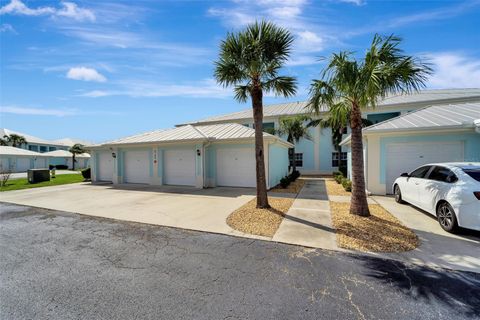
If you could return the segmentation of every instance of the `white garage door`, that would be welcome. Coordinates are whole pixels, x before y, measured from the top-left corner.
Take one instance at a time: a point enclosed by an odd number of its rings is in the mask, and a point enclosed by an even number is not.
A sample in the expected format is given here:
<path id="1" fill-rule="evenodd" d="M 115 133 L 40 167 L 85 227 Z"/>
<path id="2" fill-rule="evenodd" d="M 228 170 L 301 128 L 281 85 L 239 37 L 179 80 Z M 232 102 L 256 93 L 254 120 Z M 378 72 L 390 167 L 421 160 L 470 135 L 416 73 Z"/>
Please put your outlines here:
<path id="1" fill-rule="evenodd" d="M 44 158 L 37 158 L 35 162 L 35 168 L 48 168 L 46 159 Z"/>
<path id="2" fill-rule="evenodd" d="M 195 150 L 185 149 L 180 150 L 166 150 L 164 153 L 164 175 L 165 179 L 164 184 L 171 185 L 180 185 L 195 186 Z"/>
<path id="3" fill-rule="evenodd" d="M 392 193 L 391 187 L 396 178 L 405 172 L 410 172 L 421 165 L 429 163 L 462 161 L 464 160 L 463 147 L 463 141 L 454 141 L 450 142 L 420 143 L 402 143 L 388 144 L 386 150 L 386 188 L 387 193 Z"/>
<path id="4" fill-rule="evenodd" d="M 111 152 L 105 151 L 107 152 L 100 152 L 98 155 L 98 159 L 97 180 L 102 181 L 107 181 L 112 182 L 113 176 L 114 164 L 114 160 L 112 156 Z"/>
<path id="5" fill-rule="evenodd" d="M 217 183 L 218 186 L 249 187 L 256 187 L 256 173 L 255 154 L 253 148 L 226 148 L 224 149 L 218 149 L 216 159 Z"/>
<path id="6" fill-rule="evenodd" d="M 32 167 L 30 167 L 31 163 L 30 158 L 17 158 L 16 163 L 17 172 L 25 172 Z"/>
<path id="7" fill-rule="evenodd" d="M 149 156 L 149 152 L 144 150 L 145 151 L 129 151 L 125 152 L 124 161 L 124 172 L 125 182 L 127 183 L 150 184 L 150 178 L 149 173 L 150 169 Z"/>

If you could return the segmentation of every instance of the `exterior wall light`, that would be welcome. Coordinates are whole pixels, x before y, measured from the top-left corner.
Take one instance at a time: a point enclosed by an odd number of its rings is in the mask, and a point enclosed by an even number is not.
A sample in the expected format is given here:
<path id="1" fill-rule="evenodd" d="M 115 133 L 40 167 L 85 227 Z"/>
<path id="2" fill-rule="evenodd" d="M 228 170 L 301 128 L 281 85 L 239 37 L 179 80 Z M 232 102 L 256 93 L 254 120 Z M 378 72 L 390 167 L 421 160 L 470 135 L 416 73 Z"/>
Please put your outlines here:
<path id="1" fill-rule="evenodd" d="M 197 156 L 200 156 L 201 154 L 201 153 L 200 149 L 197 149 L 196 152 L 197 152 Z"/>
<path id="2" fill-rule="evenodd" d="M 114 152 L 112 152 L 112 157 L 115 158 L 116 158 L 116 153 Z"/>

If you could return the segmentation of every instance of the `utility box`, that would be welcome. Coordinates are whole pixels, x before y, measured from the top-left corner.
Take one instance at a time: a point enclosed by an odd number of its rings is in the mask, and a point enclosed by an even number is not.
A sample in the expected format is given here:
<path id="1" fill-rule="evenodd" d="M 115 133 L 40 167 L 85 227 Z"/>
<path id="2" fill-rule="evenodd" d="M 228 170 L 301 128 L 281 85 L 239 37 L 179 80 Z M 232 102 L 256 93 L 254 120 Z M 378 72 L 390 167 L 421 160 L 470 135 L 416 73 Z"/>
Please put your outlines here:
<path id="1" fill-rule="evenodd" d="M 48 169 L 30 169 L 27 171 L 28 181 L 29 183 L 34 184 L 32 183 L 37 183 L 45 181 L 50 181 L 50 170 Z"/>

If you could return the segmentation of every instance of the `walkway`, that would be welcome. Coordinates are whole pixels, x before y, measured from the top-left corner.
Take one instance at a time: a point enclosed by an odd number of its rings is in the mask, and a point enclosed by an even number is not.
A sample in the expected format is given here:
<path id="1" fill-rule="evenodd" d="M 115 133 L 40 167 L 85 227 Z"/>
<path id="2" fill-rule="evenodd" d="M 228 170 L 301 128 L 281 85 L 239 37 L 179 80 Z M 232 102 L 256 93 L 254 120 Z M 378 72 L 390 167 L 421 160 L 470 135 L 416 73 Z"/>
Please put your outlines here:
<path id="1" fill-rule="evenodd" d="M 329 202 L 324 180 L 320 178 L 309 178 L 297 197 L 277 231 L 272 240 L 279 242 L 294 244 L 311 247 L 343 251 L 336 245 L 336 239 L 335 230 L 332 225 Z"/>

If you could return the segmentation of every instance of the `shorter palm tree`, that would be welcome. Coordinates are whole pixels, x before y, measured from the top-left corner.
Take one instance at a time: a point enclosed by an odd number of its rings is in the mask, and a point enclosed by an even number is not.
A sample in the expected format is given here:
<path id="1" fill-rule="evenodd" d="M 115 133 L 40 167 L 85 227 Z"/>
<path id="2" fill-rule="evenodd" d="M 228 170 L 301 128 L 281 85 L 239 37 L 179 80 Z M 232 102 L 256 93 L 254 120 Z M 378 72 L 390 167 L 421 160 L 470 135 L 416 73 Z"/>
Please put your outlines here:
<path id="1" fill-rule="evenodd" d="M 4 138 L 6 140 L 7 144 L 9 144 L 13 147 L 21 147 L 22 145 L 27 143 L 27 142 L 26 138 L 20 135 L 15 134 L 11 134 L 9 135 L 5 135 Z"/>
<path id="2" fill-rule="evenodd" d="M 296 172 L 295 146 L 295 143 L 297 143 L 302 139 L 306 139 L 311 140 L 312 138 L 309 132 L 309 128 L 306 124 L 307 122 L 311 122 L 311 120 L 308 116 L 300 115 L 301 116 L 285 117 L 280 119 L 279 124 L 279 129 L 275 130 L 275 134 L 286 136 L 286 140 L 294 145 L 294 147 L 289 149 L 289 153 L 290 161 L 292 165 L 292 172 Z"/>
<path id="3" fill-rule="evenodd" d="M 83 145 L 81 144 L 74 144 L 69 150 L 72 154 L 72 170 L 75 170 L 76 155 L 85 153 L 86 151 Z"/>
<path id="4" fill-rule="evenodd" d="M 0 138 L 0 146 L 8 146 L 8 142 L 6 138 L 5 137 L 7 136 L 2 137 L 4 138 Z"/>

